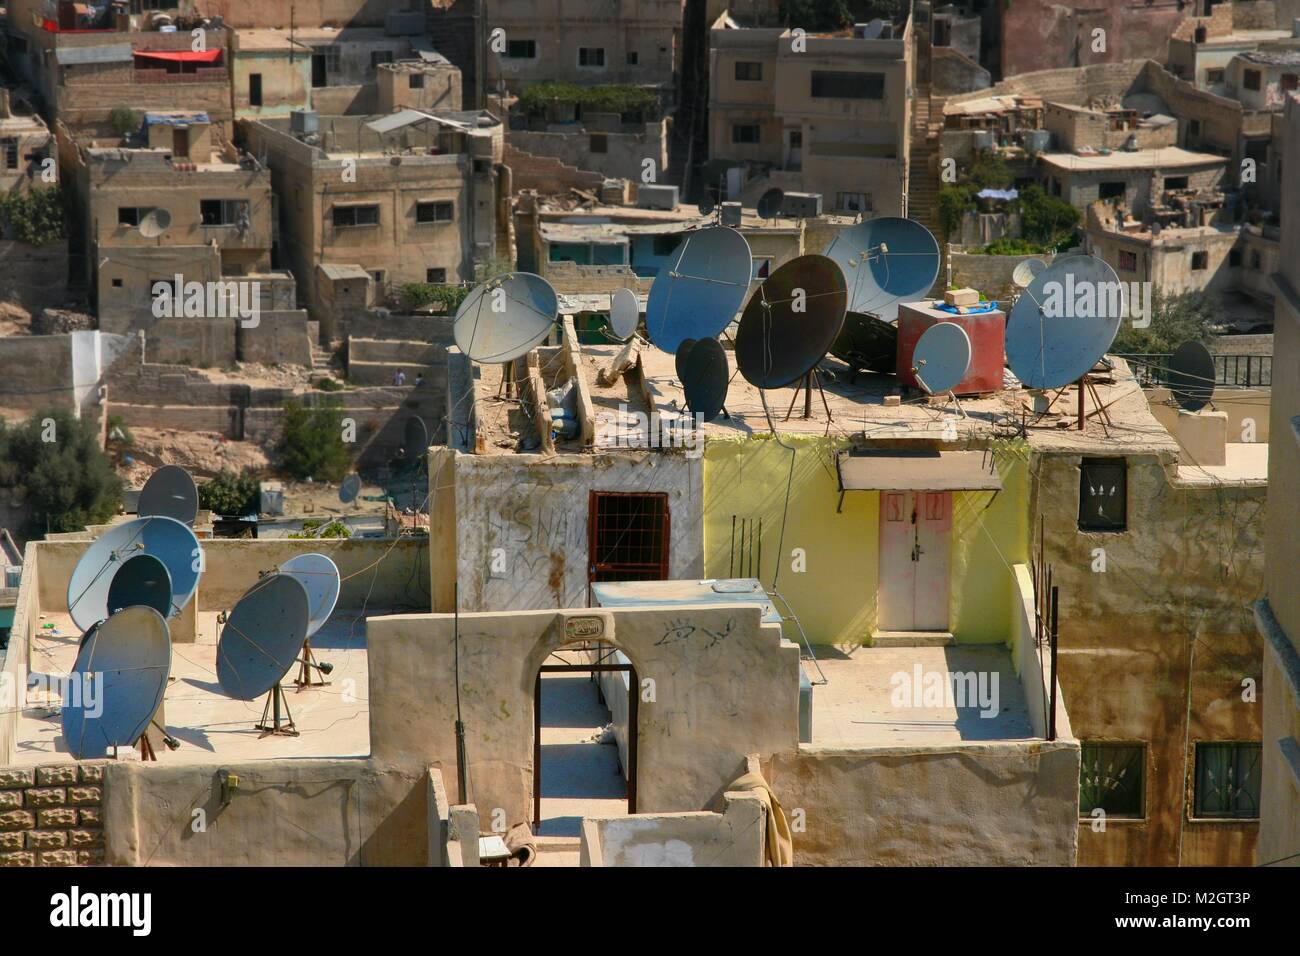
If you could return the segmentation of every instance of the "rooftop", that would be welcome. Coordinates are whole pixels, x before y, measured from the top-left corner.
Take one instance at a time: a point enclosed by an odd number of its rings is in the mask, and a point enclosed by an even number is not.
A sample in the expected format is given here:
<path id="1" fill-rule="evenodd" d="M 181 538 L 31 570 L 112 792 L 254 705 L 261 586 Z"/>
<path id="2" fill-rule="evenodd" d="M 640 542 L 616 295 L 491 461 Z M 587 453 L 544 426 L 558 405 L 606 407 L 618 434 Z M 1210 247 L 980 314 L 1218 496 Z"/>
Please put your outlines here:
<path id="1" fill-rule="evenodd" d="M 1044 153 L 1039 156 L 1041 161 L 1057 168 L 1074 172 L 1100 171 L 1122 169 L 1163 169 L 1227 164 L 1228 158 L 1214 154 L 1195 152 L 1176 147 L 1131 151 L 1117 151 L 1106 154 L 1080 155 L 1073 153 Z"/>

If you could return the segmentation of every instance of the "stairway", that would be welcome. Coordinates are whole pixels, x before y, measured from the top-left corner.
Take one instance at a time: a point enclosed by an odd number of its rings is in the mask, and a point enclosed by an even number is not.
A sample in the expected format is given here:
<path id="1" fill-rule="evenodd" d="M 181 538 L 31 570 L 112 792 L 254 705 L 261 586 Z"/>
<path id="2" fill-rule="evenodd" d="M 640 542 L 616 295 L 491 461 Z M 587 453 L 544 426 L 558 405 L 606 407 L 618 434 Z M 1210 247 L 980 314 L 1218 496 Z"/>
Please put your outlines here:
<path id="1" fill-rule="evenodd" d="M 942 101 L 931 100 L 929 85 L 917 87 L 912 104 L 911 142 L 909 155 L 908 210 L 909 217 L 923 224 L 939 237 L 938 205 L 939 173 L 939 134 L 942 127 Z"/>

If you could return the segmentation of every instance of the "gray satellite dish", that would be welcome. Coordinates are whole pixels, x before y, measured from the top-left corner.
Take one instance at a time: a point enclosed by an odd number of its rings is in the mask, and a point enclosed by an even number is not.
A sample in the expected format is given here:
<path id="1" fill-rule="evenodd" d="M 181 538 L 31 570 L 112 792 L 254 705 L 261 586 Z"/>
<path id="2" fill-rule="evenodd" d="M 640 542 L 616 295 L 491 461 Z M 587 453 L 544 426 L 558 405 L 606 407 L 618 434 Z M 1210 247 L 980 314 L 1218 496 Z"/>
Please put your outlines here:
<path id="1" fill-rule="evenodd" d="M 940 258 L 938 243 L 926 227 L 910 219 L 883 217 L 862 222 L 837 234 L 827 246 L 825 255 L 835 261 L 844 274 L 849 296 L 848 311 L 874 315 L 887 322 L 897 319 L 898 303 L 921 300 L 929 292 L 938 276 Z"/>
<path id="2" fill-rule="evenodd" d="M 170 575 L 162 562 L 152 555 L 141 553 L 123 562 L 116 570 L 108 591 L 107 606 L 110 615 L 124 608 L 140 605 L 151 607 L 166 617 L 171 609 L 172 586 Z"/>
<path id="3" fill-rule="evenodd" d="M 1214 395 L 1217 373 L 1213 356 L 1203 344 L 1193 341 L 1187 341 L 1178 346 L 1170 358 L 1167 376 L 1167 384 L 1174 398 L 1182 409 L 1193 412 L 1198 411 L 1210 402 Z"/>
<path id="4" fill-rule="evenodd" d="M 779 188 L 771 188 L 766 191 L 758 201 L 756 209 L 757 215 L 763 219 L 774 219 L 780 216 L 784 198 L 784 192 Z"/>
<path id="5" fill-rule="evenodd" d="M 162 701 L 171 667 L 172 645 L 166 621 L 154 608 L 137 605 L 124 608 L 93 628 L 82 643 L 70 676 L 71 685 L 62 705 L 62 731 L 70 753 L 79 760 L 105 757 L 111 747 L 133 745 L 144 733 Z"/>
<path id="6" fill-rule="evenodd" d="M 140 517 L 155 516 L 169 517 L 192 526 L 199 508 L 198 492 L 192 477 L 185 469 L 174 465 L 166 465 L 156 470 L 145 483 L 138 500 L 137 512 Z"/>
<path id="7" fill-rule="evenodd" d="M 223 692 L 229 697 L 240 700 L 253 700 L 276 686 L 296 660 L 306 638 L 310 615 L 308 593 L 299 580 L 289 574 L 273 573 L 262 578 L 247 591 L 231 611 L 221 632 L 217 650 L 217 677 Z"/>
<path id="8" fill-rule="evenodd" d="M 673 355 L 684 338 L 716 338 L 734 319 L 744 302 L 753 272 L 752 257 L 748 243 L 740 233 L 728 227 L 716 226 L 689 233 L 674 252 L 670 263 L 658 271 L 651 288 L 646 309 L 646 330 L 652 344 Z"/>
<path id="9" fill-rule="evenodd" d="M 610 329 L 613 336 L 622 341 L 626 341 L 635 333 L 639 320 L 640 309 L 636 295 L 631 289 L 621 288 L 614 292 L 611 300 L 610 317 Z"/>
<path id="10" fill-rule="evenodd" d="M 1124 288 L 1109 265 L 1096 257 L 1080 255 L 1059 259 L 1037 276 L 1015 303 L 1006 325 L 1006 363 L 1027 389 L 1058 389 L 1082 379 L 1106 353 L 1114 339 L 1126 310 Z"/>
<path id="11" fill-rule="evenodd" d="M 951 391 L 966 377 L 972 357 L 972 346 L 968 335 L 962 327 L 950 322 L 940 322 L 927 329 L 918 339 L 912 355 L 913 376 L 928 394 L 943 394 Z"/>
<path id="12" fill-rule="evenodd" d="M 552 286 L 542 277 L 529 273 L 513 272 L 496 277 L 477 286 L 463 302 L 455 315 L 453 329 L 456 346 L 475 362 L 499 364 L 510 362 L 526 354 L 546 339 L 557 321 L 558 298 Z"/>
<path id="13" fill-rule="evenodd" d="M 308 553 L 295 556 L 279 566 L 280 573 L 289 575 L 302 584 L 308 595 L 309 620 L 307 630 L 308 639 L 328 621 L 334 609 L 340 592 L 341 582 L 340 573 L 334 562 L 324 554 Z"/>
<path id="14" fill-rule="evenodd" d="M 1047 268 L 1047 264 L 1041 260 L 1032 258 L 1021 261 L 1013 270 L 1012 281 L 1018 288 L 1025 289 L 1030 285 L 1035 277 Z"/>
<path id="15" fill-rule="evenodd" d="M 884 30 L 884 21 L 878 18 L 874 18 L 864 28 L 862 34 L 862 39 L 876 39 L 880 38 Z"/>
<path id="16" fill-rule="evenodd" d="M 861 313 L 847 312 L 842 330 L 830 349 L 831 354 L 845 362 L 855 371 L 865 369 L 873 372 L 893 374 L 896 370 L 897 344 L 897 327 L 873 316 Z"/>
<path id="17" fill-rule="evenodd" d="M 360 476 L 355 474 L 350 474 L 345 477 L 341 483 L 339 491 L 339 498 L 342 503 L 351 503 L 357 498 L 362 488 L 362 484 Z"/>
<path id="18" fill-rule="evenodd" d="M 426 456 L 429 445 L 429 436 L 427 427 L 422 419 L 417 415 L 412 415 L 406 420 L 404 435 L 404 448 L 406 461 L 413 464 L 418 463 Z"/>
<path id="19" fill-rule="evenodd" d="M 716 418 L 724 406 L 729 378 L 729 369 L 724 349 L 716 339 L 703 339 L 696 341 L 684 340 L 678 354 L 678 370 L 690 411 L 707 422 Z"/>
<path id="20" fill-rule="evenodd" d="M 193 596 L 198 585 L 201 547 L 192 530 L 181 522 L 165 516 L 152 516 L 129 521 L 109 528 L 102 536 L 91 543 L 73 570 L 67 588 L 67 606 L 74 622 L 83 632 L 95 623 L 108 617 L 108 595 L 114 576 L 123 563 L 140 554 L 151 554 L 165 565 L 171 579 L 171 617 L 179 613 Z"/>
<path id="21" fill-rule="evenodd" d="M 139 220 L 138 229 L 141 235 L 146 238 L 156 238 L 164 234 L 171 224 L 171 214 L 165 209 L 154 207 Z"/>

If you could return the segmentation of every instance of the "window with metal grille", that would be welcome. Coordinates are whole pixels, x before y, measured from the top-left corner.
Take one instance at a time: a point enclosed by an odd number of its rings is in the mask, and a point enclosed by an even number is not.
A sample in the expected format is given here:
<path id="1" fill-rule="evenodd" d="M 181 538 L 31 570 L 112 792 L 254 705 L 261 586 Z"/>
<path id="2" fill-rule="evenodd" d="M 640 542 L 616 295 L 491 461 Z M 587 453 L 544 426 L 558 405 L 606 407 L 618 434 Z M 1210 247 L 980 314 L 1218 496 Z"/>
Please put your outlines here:
<path id="1" fill-rule="evenodd" d="M 762 81 L 762 62 L 739 61 L 734 64 L 734 76 L 737 81 Z"/>
<path id="2" fill-rule="evenodd" d="M 417 223 L 453 222 L 454 217 L 454 204 L 449 201 L 417 201 L 416 212 Z"/>
<path id="3" fill-rule="evenodd" d="M 759 124 L 733 124 L 732 129 L 732 140 L 733 144 L 758 144 L 761 140 Z"/>
<path id="4" fill-rule="evenodd" d="M 602 48 L 584 48 L 580 47 L 578 51 L 578 67 L 605 67 L 605 50 Z"/>
<path id="5" fill-rule="evenodd" d="M 203 226 L 234 226 L 247 221 L 248 217 L 248 202 L 244 200 L 230 200 L 215 199 L 211 200 L 200 200 L 200 218 Z"/>
<path id="6" fill-rule="evenodd" d="M 1137 252 L 1121 250 L 1119 253 L 1119 267 L 1120 271 L 1131 272 L 1137 272 Z"/>
<path id="7" fill-rule="evenodd" d="M 1250 742 L 1236 743 L 1201 743 L 1196 745 L 1196 770 L 1194 816 L 1202 818 L 1254 819 L 1259 817 L 1262 744 Z"/>
<path id="8" fill-rule="evenodd" d="M 337 205 L 332 207 L 332 222 L 335 227 L 344 227 L 377 225 L 379 221 L 379 208 L 377 204 L 365 204 L 361 205 Z"/>
<path id="9" fill-rule="evenodd" d="M 1080 792 L 1080 817 L 1088 818 L 1096 808 L 1104 811 L 1106 815 L 1116 817 L 1142 818 L 1144 814 L 1144 778 L 1145 744 L 1092 743 L 1082 742 L 1081 747 Z"/>
<path id="10" fill-rule="evenodd" d="M 811 74 L 811 86 L 810 95 L 815 98 L 858 99 L 882 99 L 884 95 L 885 77 L 880 73 L 840 71 L 822 71 L 814 70 Z"/>
<path id="11" fill-rule="evenodd" d="M 19 145 L 17 139 L 7 139 L 0 142 L 0 152 L 3 156 L 4 164 L 7 169 L 17 169 L 18 165 Z"/>
<path id="12" fill-rule="evenodd" d="M 1084 458 L 1080 464 L 1080 492 L 1079 529 L 1085 531 L 1122 531 L 1126 529 L 1126 460 L 1122 458 Z"/>
<path id="13" fill-rule="evenodd" d="M 669 516 L 668 497 L 666 493 L 621 493 L 592 491 L 589 498 L 589 582 L 614 581 L 660 580 L 668 577 Z"/>
<path id="14" fill-rule="evenodd" d="M 510 40 L 507 42 L 506 57 L 512 59 L 536 59 L 536 42 L 533 40 Z"/>

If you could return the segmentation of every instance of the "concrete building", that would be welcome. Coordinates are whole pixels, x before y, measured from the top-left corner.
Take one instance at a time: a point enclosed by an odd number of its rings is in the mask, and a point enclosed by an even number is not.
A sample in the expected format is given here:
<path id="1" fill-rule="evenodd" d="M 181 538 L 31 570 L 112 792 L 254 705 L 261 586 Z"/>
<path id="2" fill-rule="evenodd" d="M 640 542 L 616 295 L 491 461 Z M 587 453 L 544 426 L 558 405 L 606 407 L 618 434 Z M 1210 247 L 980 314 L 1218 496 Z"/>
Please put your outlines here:
<path id="1" fill-rule="evenodd" d="M 888 26 L 888 36 L 869 38 L 852 28 L 836 34 L 795 34 L 767 15 L 732 12 L 723 13 L 710 28 L 709 156 L 714 174 L 723 179 L 722 195 L 752 203 L 768 188 L 821 193 L 825 212 L 888 216 L 905 215 L 914 71 L 911 21 L 906 16 Z"/>
<path id="2" fill-rule="evenodd" d="M 1271 416 L 1277 423 L 1289 422 L 1290 428 L 1278 427 L 1270 439 L 1270 520 L 1266 536 L 1267 568 L 1266 596 L 1255 607 L 1256 621 L 1264 641 L 1262 687 L 1264 712 L 1262 721 L 1263 759 L 1260 836 L 1256 864 L 1300 866 L 1300 598 L 1294 585 L 1294 569 L 1300 565 L 1300 537 L 1297 533 L 1297 513 L 1291 503 L 1300 480 L 1300 456 L 1295 426 L 1300 417 L 1300 380 L 1296 373 L 1296 358 L 1300 350 L 1300 217 L 1289 215 L 1283 220 L 1282 255 L 1272 278 L 1277 290 L 1273 353 L 1280 358 L 1273 378 Z M 1300 99 L 1289 93 L 1285 113 L 1288 154 L 1300 156 Z M 1300 188 L 1293 177 L 1283 189 L 1288 210 L 1300 207 Z"/>
<path id="3" fill-rule="evenodd" d="M 473 279 L 475 263 L 486 263 L 510 249 L 501 209 L 509 190 L 508 177 L 502 175 L 503 126 L 488 113 L 409 110 L 385 116 L 325 116 L 302 112 L 291 119 L 269 118 L 241 125 L 251 153 L 266 159 L 279 200 L 279 257 L 298 279 L 301 297 L 328 340 L 339 331 L 325 307 L 317 267 L 323 264 L 358 265 L 373 277 L 377 304 L 404 283 L 455 282 Z"/>
<path id="4" fill-rule="evenodd" d="M 1024 0 L 1009 8 L 1000 5 L 1000 79 L 1042 70 L 1098 65 L 1136 59 L 1152 59 L 1163 63 L 1168 55 L 1170 38 L 1187 17 L 1196 13 L 1192 4 L 1133 5 L 1125 0 L 1101 0 L 1086 7 L 1056 3 L 1051 0 Z"/>
<path id="5" fill-rule="evenodd" d="M 1140 217 L 1157 205 L 1163 192 L 1172 189 L 1217 192 L 1223 182 L 1227 160 L 1220 156 L 1174 148 L 1115 152 L 1110 154 L 1043 153 L 1038 158 L 1045 187 L 1051 195 L 1058 196 L 1082 211 L 1096 200 L 1117 200 Z"/>
<path id="6" fill-rule="evenodd" d="M 39 115 L 14 109 L 9 89 L 0 87 L 0 196 L 27 190 L 42 175 L 44 159 L 55 157 L 51 132 Z"/>

